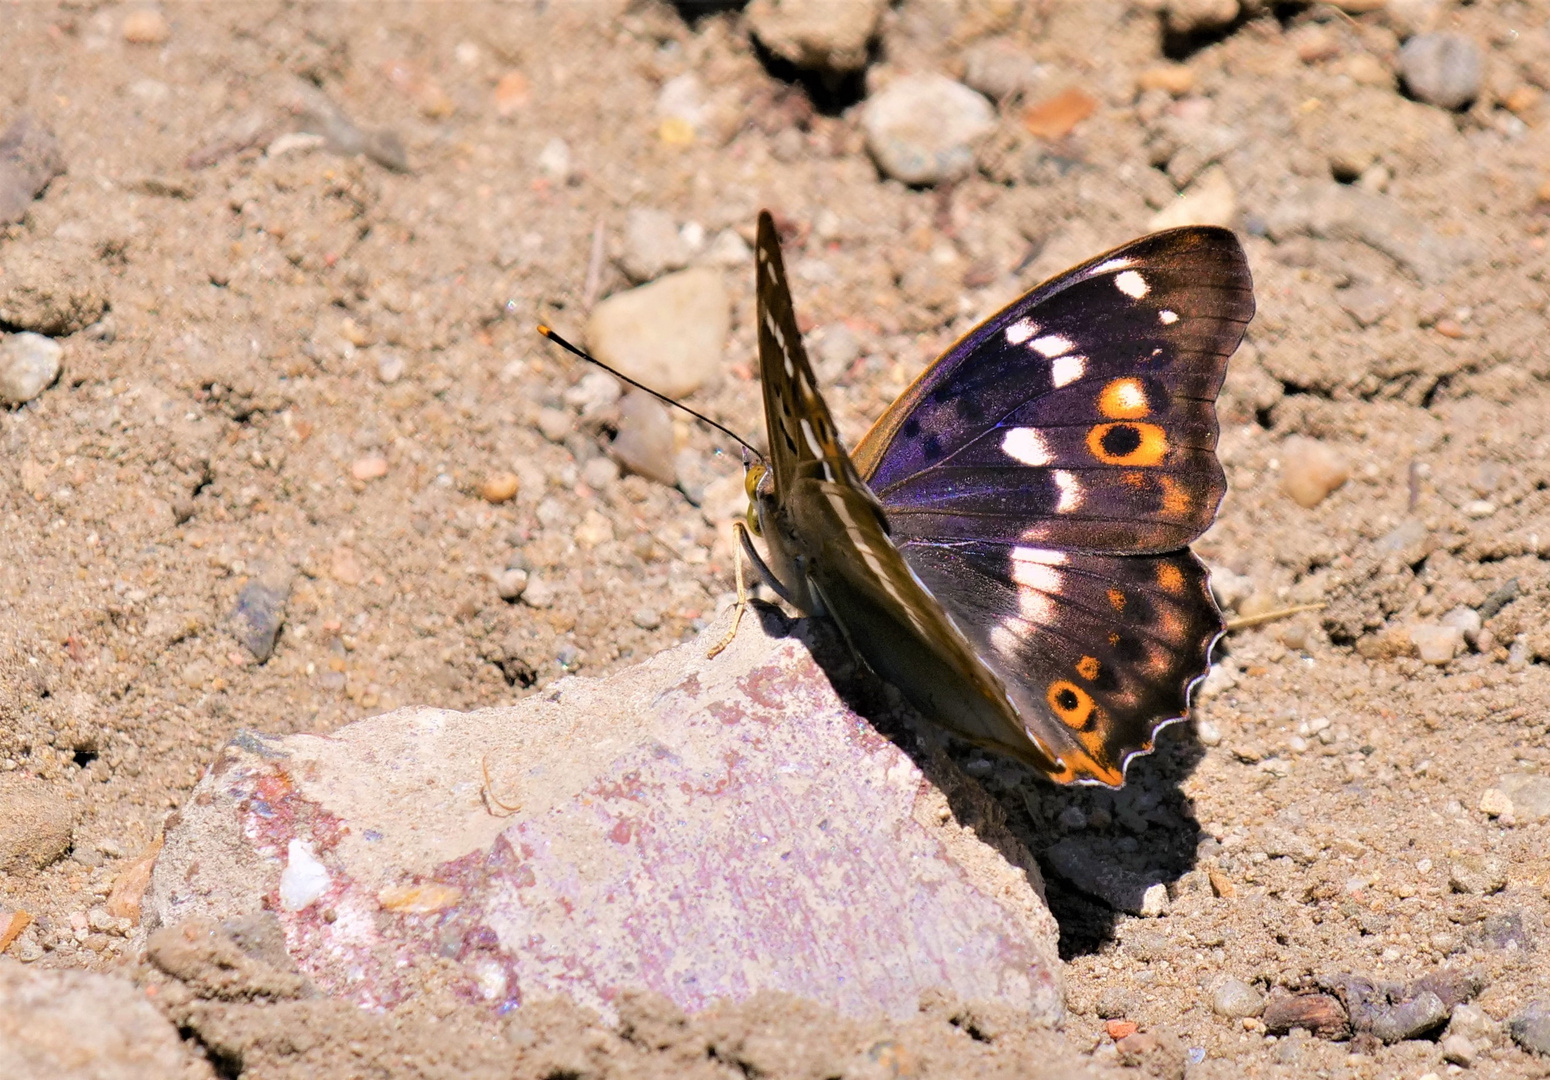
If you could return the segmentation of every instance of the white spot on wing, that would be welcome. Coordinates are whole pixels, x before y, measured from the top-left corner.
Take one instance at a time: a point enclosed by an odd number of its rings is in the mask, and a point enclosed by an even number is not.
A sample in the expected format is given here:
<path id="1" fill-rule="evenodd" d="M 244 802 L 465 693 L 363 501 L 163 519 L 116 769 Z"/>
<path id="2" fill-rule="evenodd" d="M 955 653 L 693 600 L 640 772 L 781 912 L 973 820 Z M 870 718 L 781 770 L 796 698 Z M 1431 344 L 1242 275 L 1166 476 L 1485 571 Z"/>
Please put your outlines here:
<path id="1" fill-rule="evenodd" d="M 1005 331 L 1005 336 L 1008 343 L 1012 345 L 1021 345 L 1036 333 L 1038 329 L 1037 325 L 1030 320 L 1025 318 L 1008 326 Z"/>
<path id="2" fill-rule="evenodd" d="M 1024 427 L 1008 429 L 1003 438 L 1001 448 L 1006 454 L 1025 465 L 1036 466 L 1044 466 L 1053 462 L 1053 456 L 1046 441 L 1037 429 Z"/>
<path id="3" fill-rule="evenodd" d="M 1060 572 L 1049 566 L 1037 563 L 1014 563 L 1012 578 L 1019 586 L 1045 593 L 1057 593 L 1062 586 L 1062 576 Z"/>
<path id="4" fill-rule="evenodd" d="M 1052 475 L 1060 492 L 1059 498 L 1056 508 L 1057 512 L 1065 513 L 1076 509 L 1082 504 L 1083 494 L 1080 483 L 1072 473 L 1062 470 L 1055 470 Z"/>
<path id="5" fill-rule="evenodd" d="M 1054 361 L 1051 371 L 1052 384 L 1057 388 L 1063 387 L 1082 378 L 1085 373 L 1086 357 L 1078 355 L 1070 355 L 1060 357 Z"/>
<path id="6" fill-rule="evenodd" d="M 1019 563 L 1036 563 L 1044 565 L 1056 566 L 1068 564 L 1068 555 L 1061 551 L 1047 549 L 1027 547 L 1014 547 L 1011 553 L 1013 561 Z"/>
<path id="7" fill-rule="evenodd" d="M 1177 321 L 1179 317 L 1177 313 L 1171 310 L 1165 309 L 1159 311 L 1159 320 L 1165 325 L 1171 325 Z"/>
<path id="8" fill-rule="evenodd" d="M 1134 260 L 1130 258 L 1114 258 L 1106 261 L 1093 268 L 1090 273 L 1095 276 L 1114 271 L 1126 269 L 1134 265 Z"/>
<path id="9" fill-rule="evenodd" d="M 1133 270 L 1125 270 L 1117 275 L 1114 280 L 1115 286 L 1124 294 L 1134 299 L 1139 299 L 1145 296 L 1149 290 L 1149 286 L 1141 274 Z"/>
<path id="10" fill-rule="evenodd" d="M 1032 341 L 1031 347 L 1047 358 L 1053 358 L 1069 352 L 1074 347 L 1074 343 L 1061 335 L 1052 335 L 1040 336 Z"/>
<path id="11" fill-rule="evenodd" d="M 809 447 L 815 457 L 821 460 L 824 458 L 824 454 L 810 423 L 806 418 L 799 418 L 799 424 Z"/>

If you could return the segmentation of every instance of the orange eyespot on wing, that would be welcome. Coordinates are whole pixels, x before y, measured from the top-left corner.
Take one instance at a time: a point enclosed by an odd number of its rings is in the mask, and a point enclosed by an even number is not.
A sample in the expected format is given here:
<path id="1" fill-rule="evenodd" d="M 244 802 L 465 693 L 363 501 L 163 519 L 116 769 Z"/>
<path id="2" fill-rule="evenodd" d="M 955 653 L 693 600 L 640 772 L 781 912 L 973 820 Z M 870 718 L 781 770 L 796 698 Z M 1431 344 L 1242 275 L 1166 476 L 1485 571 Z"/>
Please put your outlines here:
<path id="1" fill-rule="evenodd" d="M 1094 717 L 1095 705 L 1089 693 L 1068 680 L 1056 680 L 1049 685 L 1046 696 L 1049 704 L 1061 721 L 1074 730 L 1083 730 Z"/>
<path id="2" fill-rule="evenodd" d="M 1089 450 L 1097 460 L 1108 465 L 1149 467 L 1161 464 L 1168 454 L 1168 438 L 1162 427 L 1148 423 L 1119 422 L 1093 426 L 1088 433 L 1087 444 Z"/>
<path id="3" fill-rule="evenodd" d="M 1098 407 L 1101 415 L 1111 420 L 1135 420 L 1145 418 L 1151 412 L 1143 382 L 1139 378 L 1128 377 L 1113 380 L 1106 384 L 1100 392 L 1098 399 Z"/>

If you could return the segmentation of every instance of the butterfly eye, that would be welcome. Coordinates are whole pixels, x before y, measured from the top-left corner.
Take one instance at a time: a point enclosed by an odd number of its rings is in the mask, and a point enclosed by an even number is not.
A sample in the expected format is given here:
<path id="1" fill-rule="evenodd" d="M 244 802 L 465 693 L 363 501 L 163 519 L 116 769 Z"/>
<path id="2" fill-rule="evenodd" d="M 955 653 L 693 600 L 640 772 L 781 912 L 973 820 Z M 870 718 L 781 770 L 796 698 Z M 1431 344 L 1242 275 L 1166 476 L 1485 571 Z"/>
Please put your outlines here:
<path id="1" fill-rule="evenodd" d="M 766 467 L 760 463 L 746 466 L 745 473 L 745 494 L 750 501 L 755 499 L 759 485 L 767 471 Z"/>

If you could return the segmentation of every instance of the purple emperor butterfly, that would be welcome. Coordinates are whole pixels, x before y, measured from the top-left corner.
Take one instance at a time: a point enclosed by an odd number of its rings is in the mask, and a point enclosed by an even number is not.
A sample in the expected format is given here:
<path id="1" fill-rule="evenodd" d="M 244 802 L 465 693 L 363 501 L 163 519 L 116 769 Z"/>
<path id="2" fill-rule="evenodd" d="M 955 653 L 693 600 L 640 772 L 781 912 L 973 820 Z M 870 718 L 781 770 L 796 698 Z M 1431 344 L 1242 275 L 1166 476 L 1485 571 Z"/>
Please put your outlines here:
<path id="1" fill-rule="evenodd" d="M 972 331 L 925 371 L 848 455 L 818 389 L 799 333 L 773 220 L 761 212 L 757 240 L 758 334 L 769 456 L 748 466 L 749 524 L 767 542 L 767 564 L 740 529 L 743 547 L 771 588 L 802 612 L 831 616 L 858 654 L 927 718 L 963 739 L 1023 761 L 1057 781 L 1122 785 L 1129 760 L 1152 750 L 1157 730 L 1182 717 L 1223 626 L 1201 563 L 1186 547 L 1211 524 L 1225 489 L 1214 403 L 1228 362 L 1254 312 L 1251 278 L 1241 246 L 1224 228 L 1194 227 L 1158 232 L 1099 256 L 1044 283 Z"/>

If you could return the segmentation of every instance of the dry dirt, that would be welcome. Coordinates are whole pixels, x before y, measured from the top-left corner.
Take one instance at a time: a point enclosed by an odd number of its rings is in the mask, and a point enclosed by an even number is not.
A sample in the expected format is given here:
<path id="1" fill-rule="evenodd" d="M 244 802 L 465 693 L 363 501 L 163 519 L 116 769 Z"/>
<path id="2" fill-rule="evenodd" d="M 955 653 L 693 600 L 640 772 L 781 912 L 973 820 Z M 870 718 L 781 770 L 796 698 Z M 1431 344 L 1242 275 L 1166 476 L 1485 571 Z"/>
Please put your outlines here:
<path id="1" fill-rule="evenodd" d="M 0 770 L 39 778 L 77 817 L 70 856 L 0 878 L 0 904 L 37 920 L 8 950 L 39 965 L 150 973 L 99 908 L 236 729 L 323 730 L 405 703 L 472 709 L 534 693 L 570 672 L 607 673 L 696 633 L 731 591 L 732 556 L 716 523 L 735 511 L 738 466 L 700 426 L 679 422 L 681 490 L 584 466 L 604 452 L 617 414 L 582 411 L 581 369 L 533 335 L 535 321 L 582 327 L 595 228 L 606 238 L 595 296 L 626 286 L 615 261 L 628 208 L 655 206 L 715 237 L 771 207 L 788 227 L 798 309 L 819 341 L 845 327 L 860 347 L 820 370 L 842 430 L 852 441 L 922 366 L 971 324 L 1050 272 L 1138 234 L 1179 189 L 1218 162 L 1235 193 L 1260 309 L 1223 391 L 1221 452 L 1232 485 L 1217 525 L 1200 543 L 1239 615 L 1304 603 L 1326 608 L 1230 633 L 1191 726 L 1175 725 L 1123 793 L 1053 790 L 1011 765 L 964 753 L 1035 853 L 1062 852 L 1167 882 L 1172 900 L 1160 919 L 1119 914 L 1050 872 L 1072 1006 L 1063 1052 L 1118 1058 L 1106 1020 L 1134 1021 L 1161 1046 L 1144 1067 L 1196 1075 L 1416 1077 L 1450 1071 L 1437 1041 L 1276 1037 L 1210 1006 L 1222 978 L 1296 991 L 1332 987 L 1345 975 L 1406 983 L 1442 968 L 1478 976 L 1477 1006 L 1499 1023 L 1550 991 L 1550 826 L 1495 801 L 1503 777 L 1550 774 L 1550 353 L 1545 334 L 1550 175 L 1550 8 L 1542 2 L 1281 5 L 1204 39 L 1165 38 L 1155 2 L 901 0 L 888 11 L 866 80 L 803 80 L 752 48 L 739 11 L 602 1 L 516 6 L 168 5 L 165 41 L 126 41 L 127 8 L 79 2 L 11 7 L 0 55 L 0 126 L 27 110 L 59 137 L 68 169 L 0 239 L 0 265 L 30 264 L 58 294 L 106 300 L 103 319 L 65 338 L 62 380 L 0 422 Z M 557 1007 L 524 1046 L 557 1046 L 559 1074 L 682 1072 L 683 1046 L 757 1046 L 716 1059 L 744 1074 L 822 1076 L 857 1067 L 859 1044 L 876 1076 L 976 1071 L 993 1051 L 1023 1070 L 1054 1055 L 1042 1034 L 936 1016 L 912 1053 L 784 1001 L 632 1042 Z M 973 175 L 947 189 L 915 190 L 878 178 L 856 116 L 865 89 L 905 70 L 962 73 L 964 50 L 989 34 L 1013 42 L 1043 65 L 1033 99 L 1079 86 L 1099 108 L 1064 139 L 1039 141 L 1010 102 Z M 1455 114 L 1406 98 L 1393 78 L 1403 13 L 1419 11 L 1485 47 L 1485 75 L 1476 104 Z M 251 1050 L 244 1076 L 318 1075 L 306 1048 L 361 1046 L 378 1024 L 304 1001 L 290 1042 L 266 1036 L 275 1013 L 230 1011 L 226 1038 Z M 474 1075 L 486 1027 L 428 1002 L 359 1075 Z M 739 429 L 759 412 L 748 265 L 724 270 L 735 303 L 723 377 L 691 403 Z M 380 134 L 368 158 L 305 145 L 265 155 L 296 111 L 299 79 Z M 246 584 L 291 582 L 275 653 L 259 664 L 234 634 L 231 612 Z M 710 117 L 691 143 L 664 137 L 653 105 L 663 83 L 691 71 L 705 82 Z M 1415 657 L 1411 630 L 1463 606 L 1484 619 L 1462 654 L 1442 665 Z M 1313 452 L 1296 435 L 1335 450 L 1350 479 L 1311 509 L 1282 489 Z M 1485 1031 L 1470 1072 L 1487 1077 L 1545 1076 L 1550 1064 Z M 501 602 L 490 577 L 517 552 L 554 590 L 549 607 Z M 539 153 L 557 135 L 571 147 L 571 179 L 544 172 Z M 521 479 L 513 502 L 487 503 L 480 485 L 502 471 Z M 571 431 L 540 433 L 544 408 L 569 411 Z"/>

